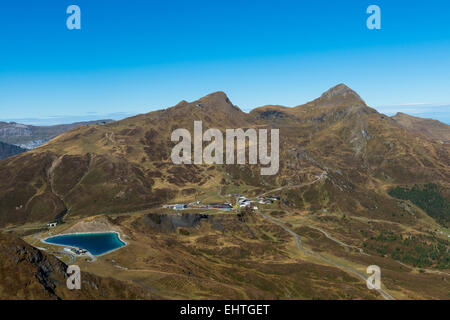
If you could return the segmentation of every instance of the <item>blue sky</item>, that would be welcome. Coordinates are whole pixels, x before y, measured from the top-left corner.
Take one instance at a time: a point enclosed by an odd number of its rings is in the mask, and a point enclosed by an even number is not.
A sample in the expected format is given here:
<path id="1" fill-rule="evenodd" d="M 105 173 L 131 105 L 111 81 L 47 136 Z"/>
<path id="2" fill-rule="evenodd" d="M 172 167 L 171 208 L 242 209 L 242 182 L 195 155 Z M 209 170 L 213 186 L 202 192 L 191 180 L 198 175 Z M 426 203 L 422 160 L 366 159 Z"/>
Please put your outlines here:
<path id="1" fill-rule="evenodd" d="M 194 100 L 214 91 L 225 91 L 233 103 L 246 110 L 266 104 L 299 105 L 315 98 L 330 87 L 343 82 L 358 92 L 369 105 L 390 115 L 399 111 L 423 117 L 432 117 L 450 124 L 450 2 L 446 0 L 317 1 L 191 0 L 107 0 L 2 0 L 0 4 L 0 120 L 14 120 L 29 123 L 47 124 L 104 118 L 119 119 L 129 115 L 170 107 L 181 100 Z M 366 26 L 366 8 L 373 3 L 381 7 L 382 30 L 368 30 Z M 66 7 L 76 3 L 81 9 L 82 30 L 66 29 Z"/>

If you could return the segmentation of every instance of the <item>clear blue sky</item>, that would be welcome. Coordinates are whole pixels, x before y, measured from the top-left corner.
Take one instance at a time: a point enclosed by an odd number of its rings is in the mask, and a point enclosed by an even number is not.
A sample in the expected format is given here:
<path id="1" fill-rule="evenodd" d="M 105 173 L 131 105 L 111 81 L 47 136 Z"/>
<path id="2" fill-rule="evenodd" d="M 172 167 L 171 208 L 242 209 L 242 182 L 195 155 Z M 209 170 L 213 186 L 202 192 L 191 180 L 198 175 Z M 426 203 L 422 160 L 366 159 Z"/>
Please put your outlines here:
<path id="1" fill-rule="evenodd" d="M 213 91 L 224 90 L 233 102 L 245 110 L 266 104 L 298 105 L 315 98 L 328 88 L 342 82 L 353 88 L 372 106 L 383 112 L 390 114 L 401 111 L 425 117 L 433 117 L 450 124 L 450 0 L 416 0 L 277 1 L 249 0 L 70 0 L 1 0 L 0 5 L 0 119 L 39 123 L 67 122 L 107 117 L 120 118 L 130 114 L 142 113 L 171 106 L 183 99 L 194 100 Z M 366 25 L 366 8 L 372 4 L 380 5 L 382 15 L 382 30 L 367 30 Z M 82 30 L 69 31 L 66 27 L 66 9 L 71 3 L 81 7 Z"/>

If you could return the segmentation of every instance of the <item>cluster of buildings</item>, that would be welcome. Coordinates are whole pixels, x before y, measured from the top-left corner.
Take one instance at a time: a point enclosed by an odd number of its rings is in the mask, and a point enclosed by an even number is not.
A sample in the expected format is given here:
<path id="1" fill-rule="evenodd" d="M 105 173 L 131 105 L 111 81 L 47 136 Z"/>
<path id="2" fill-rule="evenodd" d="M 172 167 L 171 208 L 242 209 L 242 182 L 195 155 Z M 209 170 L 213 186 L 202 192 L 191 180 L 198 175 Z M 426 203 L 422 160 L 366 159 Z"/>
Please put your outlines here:
<path id="1" fill-rule="evenodd" d="M 279 196 L 262 197 L 258 197 L 257 201 L 251 200 L 244 196 L 237 194 L 230 194 L 229 197 L 236 197 L 236 204 L 234 205 L 230 203 L 222 203 L 202 204 L 198 201 L 187 204 L 171 204 L 163 205 L 163 208 L 169 208 L 177 211 L 181 210 L 194 209 L 206 209 L 226 211 L 230 211 L 234 209 L 249 207 L 255 210 L 258 210 L 258 207 L 254 205 L 255 203 L 264 204 L 272 204 L 276 201 L 280 200 Z"/>
<path id="2" fill-rule="evenodd" d="M 276 201 L 280 201 L 281 198 L 278 196 L 271 196 L 269 197 L 258 197 L 258 203 L 263 204 L 272 204 Z"/>
<path id="3" fill-rule="evenodd" d="M 240 196 L 237 201 L 237 206 L 240 208 L 246 207 L 250 207 L 252 202 L 252 201 L 248 199 L 244 196 Z"/>
<path id="4" fill-rule="evenodd" d="M 252 203 L 267 204 L 272 204 L 276 201 L 280 201 L 280 197 L 278 196 L 264 197 L 259 197 L 258 196 L 257 201 L 253 201 L 249 199 L 248 199 L 244 196 L 240 196 L 237 202 L 239 207 L 251 207 L 252 205 Z M 257 210 L 258 208 L 259 207 L 253 206 L 253 209 Z"/>
<path id="5" fill-rule="evenodd" d="M 163 208 L 170 208 L 177 211 L 181 210 L 192 209 L 215 209 L 219 210 L 228 211 L 232 210 L 234 208 L 232 204 L 228 203 L 219 203 L 211 204 L 205 205 L 207 204 L 201 204 L 198 200 L 197 202 L 186 204 L 174 204 L 164 205 Z"/>

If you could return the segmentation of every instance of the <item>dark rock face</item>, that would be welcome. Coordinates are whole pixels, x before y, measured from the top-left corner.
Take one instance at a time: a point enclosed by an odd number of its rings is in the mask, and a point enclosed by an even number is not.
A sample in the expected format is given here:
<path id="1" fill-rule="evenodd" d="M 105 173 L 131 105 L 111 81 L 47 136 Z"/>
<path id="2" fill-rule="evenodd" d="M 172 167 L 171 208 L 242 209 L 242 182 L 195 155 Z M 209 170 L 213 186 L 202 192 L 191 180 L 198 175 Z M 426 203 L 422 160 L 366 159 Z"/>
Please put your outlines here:
<path id="1" fill-rule="evenodd" d="M 17 263 L 23 262 L 28 263 L 35 265 L 37 269 L 35 277 L 49 295 L 55 295 L 56 281 L 52 276 L 54 275 L 62 279 L 66 278 L 65 271 L 68 267 L 63 263 L 58 261 L 54 261 L 53 266 L 50 261 L 45 258 L 41 251 L 33 248 L 32 250 L 27 250 L 26 246 L 17 246 L 16 251 Z"/>
<path id="2" fill-rule="evenodd" d="M 268 111 L 264 111 L 257 114 L 256 117 L 259 120 L 272 120 L 288 118 L 290 117 L 285 113 L 277 110 L 266 110 Z"/>
<path id="3" fill-rule="evenodd" d="M 180 214 L 151 214 L 147 215 L 144 219 L 145 223 L 152 228 L 157 230 L 160 232 L 171 232 L 176 231 L 178 227 L 192 228 L 200 224 L 202 220 L 212 220 L 211 216 L 200 214 L 195 214 L 184 213 Z"/>
<path id="4" fill-rule="evenodd" d="M 149 214 L 136 221 L 134 225 L 138 230 L 144 231 L 149 230 L 159 232 L 176 232 L 178 228 L 185 228 L 189 229 L 194 228 L 204 223 L 210 224 L 213 229 L 223 232 L 226 230 L 224 226 L 225 222 L 223 216 L 219 215 L 211 215 L 188 213 L 181 213 L 179 214 L 176 213 L 172 214 Z"/>
<path id="5" fill-rule="evenodd" d="M 27 151 L 27 150 L 14 145 L 9 144 L 1 142 L 0 143 L 0 160 L 3 159 L 22 153 Z"/>
<path id="6" fill-rule="evenodd" d="M 41 290 L 37 290 L 37 293 L 42 294 L 42 298 L 53 299 L 58 297 L 55 292 L 57 285 L 62 283 L 66 277 L 65 271 L 68 267 L 64 263 L 53 257 L 44 255 L 41 251 L 28 245 L 24 242 L 9 235 L 0 234 L 0 247 L 3 262 L 0 266 L 2 273 L 0 277 L 0 288 L 9 280 L 4 278 L 10 276 L 11 271 L 21 271 L 22 276 L 27 273 L 32 277 L 28 282 L 33 282 L 35 286 L 41 285 Z M 17 288 L 9 286 L 8 290 L 15 291 L 22 290 L 20 283 L 17 283 Z M 36 292 L 30 292 L 33 296 Z"/>

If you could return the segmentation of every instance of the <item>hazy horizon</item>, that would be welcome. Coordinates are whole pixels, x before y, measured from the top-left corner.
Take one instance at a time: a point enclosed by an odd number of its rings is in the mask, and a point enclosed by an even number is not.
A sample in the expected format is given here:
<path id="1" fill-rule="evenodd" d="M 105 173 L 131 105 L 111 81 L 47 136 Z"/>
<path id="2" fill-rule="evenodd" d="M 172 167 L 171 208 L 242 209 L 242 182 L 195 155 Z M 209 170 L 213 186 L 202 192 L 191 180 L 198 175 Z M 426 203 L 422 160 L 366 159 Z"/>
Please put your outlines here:
<path id="1" fill-rule="evenodd" d="M 90 112 L 83 115 L 57 115 L 50 117 L 39 118 L 39 117 L 0 119 L 0 122 L 14 122 L 27 125 L 48 126 L 62 124 L 69 124 L 79 122 L 101 120 L 113 120 L 118 121 L 140 114 L 145 114 L 147 112 L 137 113 L 120 112 L 114 113 L 98 114 L 94 112 Z M 450 126 L 450 104 L 434 105 L 422 103 L 424 104 L 397 105 L 395 106 L 381 106 L 377 107 L 369 106 L 375 109 L 380 113 L 384 114 L 391 117 L 399 113 L 404 113 L 416 117 L 427 119 L 432 119 L 440 121 Z M 255 106 L 257 107 L 241 110 L 247 113 L 261 106 Z M 160 109 L 151 108 L 148 112 L 160 110 Z M 295 106 L 286 106 L 290 108 Z"/>

